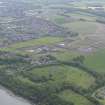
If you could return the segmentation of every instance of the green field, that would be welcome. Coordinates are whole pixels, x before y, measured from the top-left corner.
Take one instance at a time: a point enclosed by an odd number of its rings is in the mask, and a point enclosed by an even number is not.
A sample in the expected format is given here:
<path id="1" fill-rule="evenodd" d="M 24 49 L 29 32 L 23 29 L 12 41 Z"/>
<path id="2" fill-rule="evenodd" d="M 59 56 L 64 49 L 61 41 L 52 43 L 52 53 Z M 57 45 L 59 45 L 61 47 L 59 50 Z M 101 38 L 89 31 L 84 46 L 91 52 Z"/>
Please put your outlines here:
<path id="1" fill-rule="evenodd" d="M 37 39 L 27 40 L 29 41 L 18 42 L 9 46 L 8 48 L 3 48 L 0 50 L 8 50 L 6 51 L 10 50 L 8 51 L 15 50 L 21 48 L 35 46 L 46 45 L 53 44 L 63 41 L 63 38 L 57 37 L 45 37 L 43 38 Z"/>
<path id="2" fill-rule="evenodd" d="M 64 24 L 63 26 L 67 28 L 77 32 L 81 34 L 91 34 L 95 32 L 97 28 L 97 23 L 93 22 L 88 22 L 78 21 L 74 21 L 76 22 L 68 23 Z"/>
<path id="3" fill-rule="evenodd" d="M 105 58 L 105 50 L 99 50 L 96 52 L 91 54 L 86 57 L 85 64 L 91 68 L 93 68 L 93 70 L 96 70 L 94 71 L 105 73 L 105 62 L 104 64 Z"/>
<path id="4" fill-rule="evenodd" d="M 53 66 L 49 67 L 44 67 L 46 68 L 42 67 L 44 68 L 35 69 L 29 72 L 29 74 L 32 73 L 30 74 L 34 76 L 35 75 L 40 77 L 44 76 L 43 77 L 49 78 L 50 74 L 51 75 L 53 76 L 51 77 L 53 80 L 53 81 L 58 83 L 61 82 L 61 83 L 64 82 L 70 83 L 78 86 L 84 88 L 89 88 L 93 83 L 94 85 L 95 79 L 93 77 L 85 72 L 82 71 L 78 69 L 66 66 Z M 49 82 L 51 82 L 50 80 Z"/>
<path id="5" fill-rule="evenodd" d="M 83 104 L 88 105 L 92 105 L 92 103 L 88 100 L 82 96 L 70 90 L 66 90 L 62 92 L 58 95 L 61 97 L 61 98 L 67 101 L 70 101 L 70 98 L 74 104 L 75 105 L 85 105 Z"/>

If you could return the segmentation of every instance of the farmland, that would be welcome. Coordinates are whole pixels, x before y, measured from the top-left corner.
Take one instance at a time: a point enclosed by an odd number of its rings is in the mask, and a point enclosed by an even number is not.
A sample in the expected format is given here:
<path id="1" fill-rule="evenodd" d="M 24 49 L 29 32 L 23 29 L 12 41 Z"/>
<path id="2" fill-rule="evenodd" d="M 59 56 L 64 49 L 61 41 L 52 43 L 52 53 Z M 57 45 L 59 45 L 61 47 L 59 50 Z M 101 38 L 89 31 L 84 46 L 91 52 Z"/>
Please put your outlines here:
<path id="1" fill-rule="evenodd" d="M 0 85 L 1 85 L 10 90 L 14 94 L 24 98 L 28 100 L 33 104 L 38 105 L 105 105 L 105 4 L 104 0 L 100 2 L 101 1 L 95 0 L 79 0 L 81 1 L 73 0 L 45 0 L 41 1 L 37 0 L 11 0 L 11 2 L 8 0 L 0 0 L 0 62 Z"/>

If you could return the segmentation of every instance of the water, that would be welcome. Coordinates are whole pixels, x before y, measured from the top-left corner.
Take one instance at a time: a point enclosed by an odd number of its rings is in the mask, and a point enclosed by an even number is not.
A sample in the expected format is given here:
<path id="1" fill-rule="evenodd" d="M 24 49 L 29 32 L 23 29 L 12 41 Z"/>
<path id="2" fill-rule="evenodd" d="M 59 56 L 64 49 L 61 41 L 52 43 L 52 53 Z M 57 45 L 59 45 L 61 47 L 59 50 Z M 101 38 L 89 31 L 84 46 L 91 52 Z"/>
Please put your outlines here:
<path id="1" fill-rule="evenodd" d="M 30 103 L 23 99 L 15 96 L 16 95 L 11 94 L 10 92 L 3 88 L 0 88 L 0 105 L 32 105 Z"/>

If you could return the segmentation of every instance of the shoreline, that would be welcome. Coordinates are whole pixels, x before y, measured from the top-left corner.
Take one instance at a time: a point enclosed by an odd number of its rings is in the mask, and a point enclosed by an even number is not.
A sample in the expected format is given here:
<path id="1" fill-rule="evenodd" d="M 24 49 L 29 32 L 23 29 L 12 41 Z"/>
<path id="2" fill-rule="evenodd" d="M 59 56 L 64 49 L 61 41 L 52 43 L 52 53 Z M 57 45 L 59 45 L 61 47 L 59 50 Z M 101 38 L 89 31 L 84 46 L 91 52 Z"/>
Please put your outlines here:
<path id="1" fill-rule="evenodd" d="M 6 93 L 6 95 L 7 93 L 9 97 L 10 96 L 12 98 L 17 99 L 15 100 L 25 103 L 23 104 L 32 105 L 36 105 L 34 104 L 28 100 L 22 97 L 15 94 L 10 90 L 5 87 L 4 88 L 1 84 L 0 86 L 0 90 Z"/>

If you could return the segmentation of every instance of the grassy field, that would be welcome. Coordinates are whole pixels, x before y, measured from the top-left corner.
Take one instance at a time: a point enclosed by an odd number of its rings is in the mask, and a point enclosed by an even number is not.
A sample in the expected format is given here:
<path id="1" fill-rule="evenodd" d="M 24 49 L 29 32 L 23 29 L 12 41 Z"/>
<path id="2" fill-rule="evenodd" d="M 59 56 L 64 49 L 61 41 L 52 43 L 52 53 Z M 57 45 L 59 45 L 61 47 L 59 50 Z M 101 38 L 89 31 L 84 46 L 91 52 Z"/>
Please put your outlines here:
<path id="1" fill-rule="evenodd" d="M 89 67 L 94 69 L 92 70 L 96 70 L 94 71 L 105 73 L 105 62 L 104 64 L 105 58 L 105 50 L 101 50 L 103 49 L 99 50 L 96 52 L 91 54 L 86 57 L 85 64 Z"/>
<path id="2" fill-rule="evenodd" d="M 75 85 L 86 89 L 89 88 L 93 83 L 94 85 L 95 79 L 96 78 L 94 78 L 90 75 L 87 73 L 80 70 L 79 69 L 67 66 L 63 66 L 64 65 L 60 66 L 56 66 L 46 67 L 35 69 L 30 71 L 29 74 L 31 73 L 31 75 L 42 77 L 44 77 L 49 78 L 51 75 L 51 78 L 53 81 L 54 82 L 60 83 L 61 81 L 61 83 L 64 82 L 70 83 Z M 50 82 L 52 81 L 47 81 Z"/>
<path id="3" fill-rule="evenodd" d="M 21 48 L 35 46 L 46 45 L 53 44 L 63 41 L 63 38 L 59 37 L 46 37 L 38 39 L 27 40 L 29 41 L 18 42 L 9 46 L 7 47 L 9 48 L 4 48 L 2 49 L 1 47 L 1 50 L 8 50 L 6 51 L 10 50 L 9 51 L 15 50 Z"/>
<path id="4" fill-rule="evenodd" d="M 76 22 L 68 23 L 64 24 L 63 26 L 67 28 L 73 30 L 71 31 L 75 31 L 81 34 L 90 34 L 94 33 L 97 29 L 97 24 L 94 22 L 88 22 L 78 21 L 74 21 Z"/>
<path id="5" fill-rule="evenodd" d="M 73 58 L 78 56 L 79 54 L 75 52 L 70 52 L 66 50 L 64 50 L 61 52 L 52 53 L 52 55 L 56 57 L 58 60 L 63 61 L 69 61 L 73 59 Z"/>
<path id="6" fill-rule="evenodd" d="M 60 97 L 63 99 L 67 101 L 70 101 L 70 98 L 74 104 L 75 105 L 92 105 L 92 103 L 84 97 L 70 90 L 66 90 L 62 92 L 59 94 L 59 98 Z"/>

